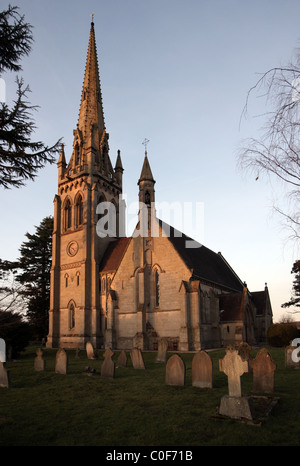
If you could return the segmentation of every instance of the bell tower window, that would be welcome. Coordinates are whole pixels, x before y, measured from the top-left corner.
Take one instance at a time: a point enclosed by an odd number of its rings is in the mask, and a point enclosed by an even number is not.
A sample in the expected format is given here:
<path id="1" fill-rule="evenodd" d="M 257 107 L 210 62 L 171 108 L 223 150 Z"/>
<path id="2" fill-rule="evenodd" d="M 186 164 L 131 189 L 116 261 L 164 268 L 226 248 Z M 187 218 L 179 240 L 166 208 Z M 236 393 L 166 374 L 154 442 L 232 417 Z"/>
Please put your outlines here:
<path id="1" fill-rule="evenodd" d="M 83 200 L 81 195 L 80 194 L 77 198 L 75 206 L 75 211 L 76 225 L 77 227 L 83 224 Z"/>
<path id="2" fill-rule="evenodd" d="M 72 210 L 71 203 L 69 199 L 67 199 L 64 209 L 64 227 L 65 231 L 71 228 L 72 222 Z"/>

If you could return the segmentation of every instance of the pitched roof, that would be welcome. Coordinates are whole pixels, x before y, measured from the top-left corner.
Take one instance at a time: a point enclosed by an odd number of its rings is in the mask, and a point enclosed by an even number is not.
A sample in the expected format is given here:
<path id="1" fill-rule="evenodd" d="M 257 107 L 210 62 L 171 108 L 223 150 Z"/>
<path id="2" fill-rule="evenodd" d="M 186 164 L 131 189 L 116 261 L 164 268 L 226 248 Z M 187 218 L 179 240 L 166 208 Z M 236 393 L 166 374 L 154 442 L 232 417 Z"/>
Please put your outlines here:
<path id="1" fill-rule="evenodd" d="M 220 322 L 228 322 L 232 321 L 243 320 L 244 310 L 245 306 L 244 305 L 243 293 L 231 293 L 227 295 L 221 295 L 219 298 Z"/>
<path id="2" fill-rule="evenodd" d="M 234 291 L 241 291 L 244 286 L 242 282 L 220 253 L 216 253 L 185 235 L 159 219 L 160 226 L 165 230 L 170 241 L 178 253 L 189 269 L 191 269 L 194 278 L 201 279 Z M 198 246 L 196 247 L 187 247 L 189 246 Z"/>
<path id="3" fill-rule="evenodd" d="M 109 272 L 117 270 L 122 260 L 126 250 L 132 238 L 120 238 L 111 242 L 105 252 L 100 265 L 100 272 Z"/>

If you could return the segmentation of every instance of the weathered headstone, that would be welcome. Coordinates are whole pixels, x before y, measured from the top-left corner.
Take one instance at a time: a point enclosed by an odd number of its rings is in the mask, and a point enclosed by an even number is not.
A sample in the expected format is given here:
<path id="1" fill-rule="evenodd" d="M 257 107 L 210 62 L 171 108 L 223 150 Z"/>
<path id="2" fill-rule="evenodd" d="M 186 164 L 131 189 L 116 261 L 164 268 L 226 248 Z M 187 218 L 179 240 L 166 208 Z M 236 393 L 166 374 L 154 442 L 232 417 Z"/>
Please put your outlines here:
<path id="1" fill-rule="evenodd" d="M 225 373 L 228 378 L 228 384 L 229 396 L 241 397 L 241 377 L 244 373 L 248 372 L 248 362 L 243 360 L 241 356 L 237 353 L 239 352 L 229 345 L 226 350 L 226 354 L 223 359 L 219 360 L 219 367 L 220 371 Z"/>
<path id="2" fill-rule="evenodd" d="M 61 348 L 57 351 L 56 355 L 55 372 L 58 374 L 67 374 L 68 365 L 68 361 L 67 354 L 63 348 Z"/>
<path id="3" fill-rule="evenodd" d="M 253 383 L 252 392 L 261 393 L 273 393 L 274 389 L 274 373 L 276 369 L 276 364 L 273 360 L 270 353 L 268 352 L 266 348 L 261 348 L 258 352 L 255 359 L 251 360 L 251 366 L 253 370 Z"/>
<path id="4" fill-rule="evenodd" d="M 1 362 L 5 363 L 6 361 L 6 344 L 4 339 L 0 338 L 0 362 Z"/>
<path id="5" fill-rule="evenodd" d="M 130 354 L 133 366 L 136 369 L 145 369 L 145 367 L 143 357 L 141 352 L 140 349 L 136 348 L 133 348 L 130 352 Z"/>
<path id="6" fill-rule="evenodd" d="M 229 395 L 222 396 L 219 410 L 219 414 L 238 419 L 243 418 L 252 420 L 254 417 L 254 412 L 251 398 L 249 397 L 242 396 L 241 383 L 241 377 L 243 374 L 248 372 L 248 361 L 242 359 L 237 350 L 230 345 L 226 350 L 226 354 L 223 359 L 219 360 L 219 369 L 227 375 L 228 379 L 228 385 Z"/>
<path id="7" fill-rule="evenodd" d="M 86 342 L 86 350 L 87 358 L 92 360 L 93 359 L 97 359 L 94 348 L 91 342 L 87 341 L 89 342 Z"/>
<path id="8" fill-rule="evenodd" d="M 210 357 L 206 351 L 201 350 L 193 356 L 192 365 L 192 386 L 196 387 L 205 388 L 212 388 L 213 384 L 213 368 L 212 361 Z"/>
<path id="9" fill-rule="evenodd" d="M 0 387 L 9 388 L 10 386 L 9 375 L 9 371 L 5 368 L 5 364 L 4 362 L 0 362 Z"/>
<path id="10" fill-rule="evenodd" d="M 298 343 L 299 345 L 300 341 L 299 339 L 295 339 L 290 342 L 290 345 L 285 348 L 285 367 L 289 369 L 300 369 L 300 346 L 299 349 L 299 353 L 297 349 L 297 345 Z"/>
<path id="11" fill-rule="evenodd" d="M 247 360 L 248 361 L 251 359 L 250 354 L 252 350 L 252 347 L 246 342 L 241 342 L 238 347 L 239 353 L 243 360 Z"/>
<path id="12" fill-rule="evenodd" d="M 125 351 L 123 350 L 122 350 L 118 358 L 117 363 L 117 367 L 124 368 L 127 366 L 127 356 Z"/>
<path id="13" fill-rule="evenodd" d="M 114 378 L 115 372 L 115 364 L 111 359 L 114 354 L 114 352 L 109 348 L 108 347 L 105 351 L 104 356 L 104 360 L 101 366 L 101 377 L 108 378 Z"/>
<path id="14" fill-rule="evenodd" d="M 168 360 L 166 364 L 166 370 L 165 381 L 166 385 L 184 386 L 185 384 L 185 374 L 186 370 L 185 368 L 185 364 L 183 360 L 179 355 L 175 354 L 174 353 Z"/>
<path id="15" fill-rule="evenodd" d="M 161 338 L 158 342 L 158 351 L 156 361 L 156 363 L 165 363 L 167 359 L 168 342 L 165 338 Z"/>
<path id="16" fill-rule="evenodd" d="M 44 371 L 45 369 L 45 362 L 43 358 L 43 352 L 41 348 L 38 348 L 36 352 L 37 355 L 34 360 L 34 370 L 37 371 Z"/>

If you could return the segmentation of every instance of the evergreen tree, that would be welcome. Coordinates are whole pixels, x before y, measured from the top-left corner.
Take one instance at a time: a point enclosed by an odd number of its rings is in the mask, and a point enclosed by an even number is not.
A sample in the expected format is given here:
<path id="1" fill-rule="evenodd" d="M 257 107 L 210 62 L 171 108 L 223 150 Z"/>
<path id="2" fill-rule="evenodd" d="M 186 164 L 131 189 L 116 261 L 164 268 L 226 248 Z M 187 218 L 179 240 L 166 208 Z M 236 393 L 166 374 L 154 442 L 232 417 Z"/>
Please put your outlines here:
<path id="1" fill-rule="evenodd" d="M 60 141 L 49 147 L 40 141 L 32 141 L 32 135 L 35 129 L 35 125 L 32 115 L 32 111 L 37 109 L 28 102 L 27 96 L 30 91 L 28 86 L 24 87 L 24 83 L 22 79 L 17 78 L 17 97 L 11 110 L 6 103 L 0 103 L 0 186 L 7 188 L 24 186 L 26 179 L 34 180 L 39 170 L 48 163 L 55 163 L 55 154 L 59 151 Z M 7 10 L 0 12 L 0 78 L 4 71 L 18 71 L 22 69 L 19 60 L 25 55 L 29 54 L 33 40 L 32 31 L 32 26 L 24 21 L 24 17 L 18 13 L 18 7 L 9 6 Z"/>
<path id="2" fill-rule="evenodd" d="M 50 216 L 43 219 L 34 234 L 26 233 L 27 241 L 23 242 L 20 248 L 20 258 L 18 262 L 18 273 L 15 279 L 23 285 L 22 289 L 19 293 L 26 299 L 27 307 L 26 317 L 35 330 L 38 338 L 46 337 L 48 330 L 48 314 L 50 303 L 50 275 L 52 252 L 52 243 L 53 217 Z"/>
<path id="3" fill-rule="evenodd" d="M 283 304 L 282 303 L 282 307 L 286 308 L 291 306 L 300 307 L 300 260 L 298 260 L 294 262 L 293 267 L 291 271 L 291 273 L 295 274 L 295 278 L 293 282 L 293 289 L 294 295 L 295 296 L 291 297 L 290 301 Z"/>

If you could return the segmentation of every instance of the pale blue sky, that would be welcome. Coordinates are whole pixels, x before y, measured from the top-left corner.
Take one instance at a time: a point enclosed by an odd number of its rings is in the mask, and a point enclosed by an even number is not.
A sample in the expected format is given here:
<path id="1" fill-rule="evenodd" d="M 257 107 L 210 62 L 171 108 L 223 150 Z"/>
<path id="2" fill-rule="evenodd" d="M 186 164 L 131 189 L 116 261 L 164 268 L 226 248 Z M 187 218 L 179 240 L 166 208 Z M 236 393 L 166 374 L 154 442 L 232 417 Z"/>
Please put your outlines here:
<path id="1" fill-rule="evenodd" d="M 281 219 L 272 214 L 273 198 L 281 198 L 281 189 L 278 185 L 241 172 L 237 169 L 236 151 L 243 137 L 254 137 L 259 126 L 257 119 L 249 117 L 239 128 L 240 118 L 248 90 L 255 83 L 259 73 L 289 61 L 300 37 L 300 2 L 295 0 L 196 0 L 59 0 L 20 0 L 15 3 L 33 26 L 35 43 L 29 56 L 23 60 L 22 76 L 31 89 L 30 100 L 41 107 L 36 114 L 37 131 L 35 137 L 50 145 L 63 136 L 67 160 L 71 154 L 74 130 L 77 122 L 91 19 L 90 14 L 95 13 L 94 19 L 106 126 L 110 136 L 110 154 L 113 165 L 120 148 L 124 169 L 124 191 L 128 204 L 137 201 L 138 189 L 137 184 L 144 157 L 143 138 L 149 139 L 148 156 L 156 184 L 156 201 L 200 202 L 204 204 L 204 235 L 195 234 L 191 225 L 185 224 L 183 231 L 217 252 L 221 252 L 242 280 L 246 281 L 251 291 L 262 290 L 266 281 L 269 287 L 275 320 L 285 313 L 280 304 L 289 299 L 293 277 L 290 272 L 294 260 L 298 258 L 294 244 L 286 241 L 288 233 L 282 228 Z M 26 232 L 32 232 L 44 217 L 53 214 L 53 199 L 57 189 L 57 169 L 55 165 L 44 168 L 35 182 L 29 182 L 25 188 L 1 191 L 0 258 L 14 260 Z M 5 74 L 8 103 L 15 97 L 14 75 Z M 254 99 L 250 107 L 252 117 L 263 110 L 261 102 Z M 2 1 L 2 9 L 8 6 Z"/>

